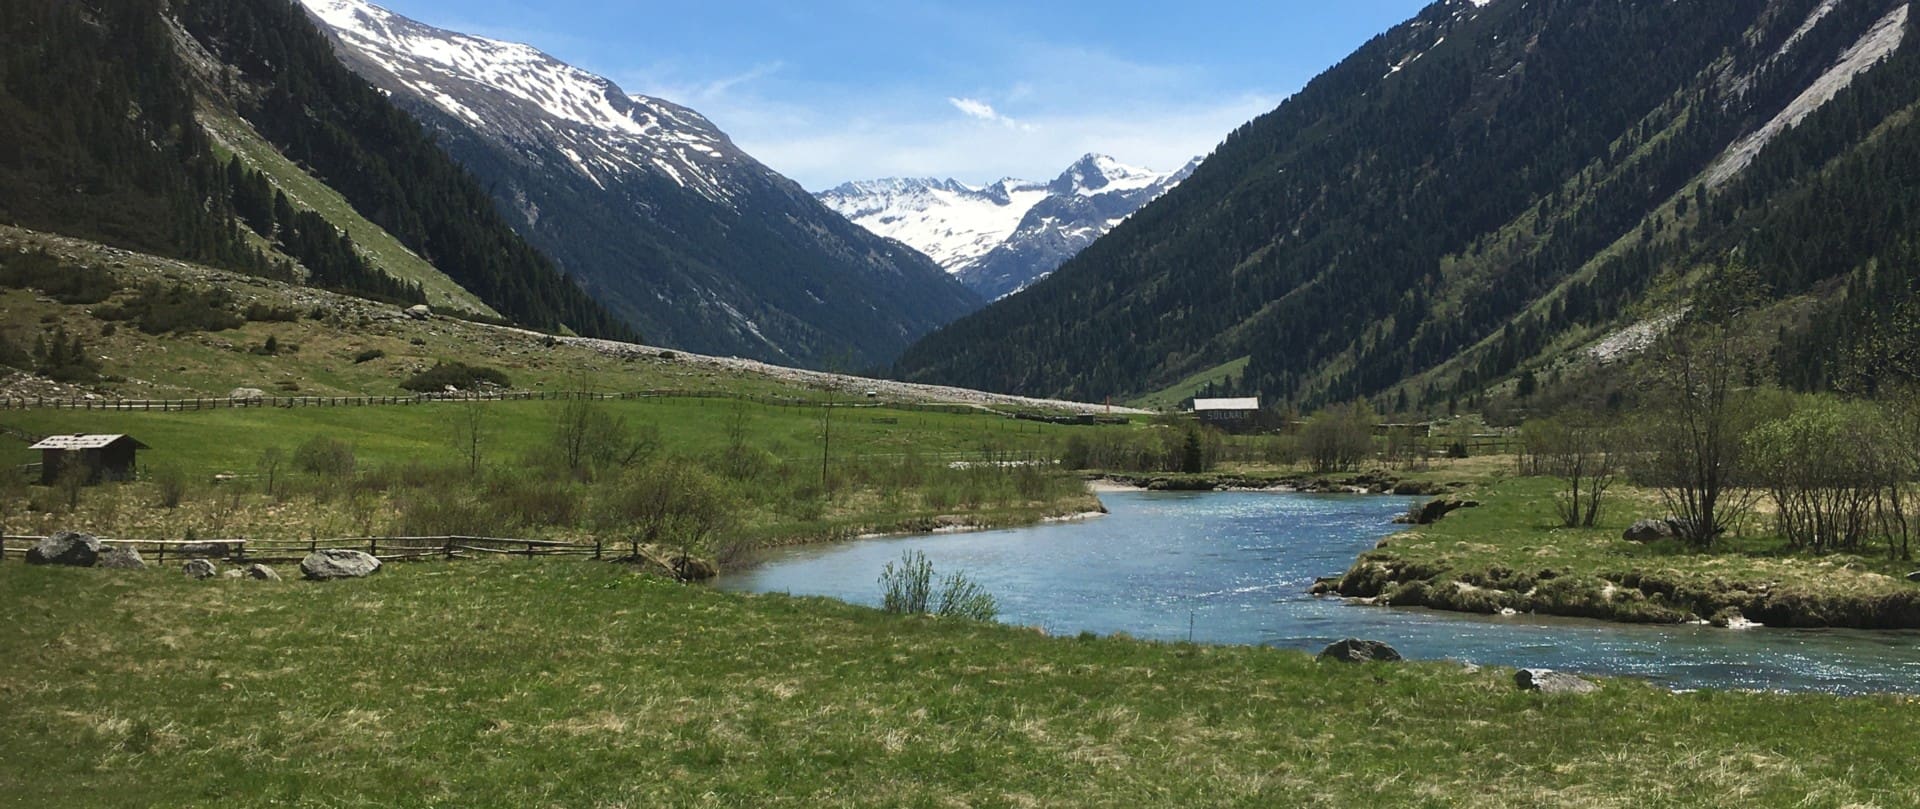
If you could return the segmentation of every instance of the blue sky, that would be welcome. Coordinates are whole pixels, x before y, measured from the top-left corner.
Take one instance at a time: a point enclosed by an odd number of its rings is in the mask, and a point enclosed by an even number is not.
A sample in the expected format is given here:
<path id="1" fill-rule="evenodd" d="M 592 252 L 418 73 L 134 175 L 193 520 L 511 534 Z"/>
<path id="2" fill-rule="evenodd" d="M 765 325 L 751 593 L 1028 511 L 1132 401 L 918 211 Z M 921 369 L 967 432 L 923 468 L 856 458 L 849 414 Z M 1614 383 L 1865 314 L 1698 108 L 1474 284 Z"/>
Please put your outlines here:
<path id="1" fill-rule="evenodd" d="M 607 0 L 375 0 L 393 11 L 440 27 L 531 44 L 574 64 L 613 79 L 626 90 L 682 103 L 709 116 L 751 154 L 815 191 L 848 180 L 887 176 L 939 176 L 981 183 L 1007 176 L 1048 180 L 1081 154 L 1099 151 L 1136 165 L 1167 170 L 1211 149 L 1234 127 L 1269 109 L 1375 34 L 1411 16 L 1427 3 L 1420 0 L 1341 0 L 1337 2 L 934 2 L 930 0 L 816 0 L 805 2 L 620 3 Z"/>

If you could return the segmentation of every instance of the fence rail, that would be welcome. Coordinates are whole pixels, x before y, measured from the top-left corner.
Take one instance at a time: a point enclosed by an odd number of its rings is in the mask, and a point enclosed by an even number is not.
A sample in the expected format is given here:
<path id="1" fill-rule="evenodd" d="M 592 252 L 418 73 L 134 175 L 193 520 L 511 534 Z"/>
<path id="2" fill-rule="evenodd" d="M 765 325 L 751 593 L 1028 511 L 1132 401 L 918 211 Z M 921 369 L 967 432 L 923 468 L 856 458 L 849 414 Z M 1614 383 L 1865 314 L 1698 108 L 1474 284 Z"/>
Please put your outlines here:
<path id="1" fill-rule="evenodd" d="M 384 536 L 295 539 L 230 538 L 199 540 L 100 539 L 102 545 L 131 548 L 154 556 L 154 564 L 164 564 L 169 554 L 176 559 L 220 559 L 235 563 L 298 562 L 309 554 L 324 550 L 358 550 L 384 561 L 472 558 L 477 554 L 529 557 L 574 556 L 604 559 L 604 542 L 583 543 L 550 540 L 452 535 L 415 537 Z M 31 547 L 48 537 L 29 535 L 0 535 L 0 563 L 10 555 L 25 557 Z"/>

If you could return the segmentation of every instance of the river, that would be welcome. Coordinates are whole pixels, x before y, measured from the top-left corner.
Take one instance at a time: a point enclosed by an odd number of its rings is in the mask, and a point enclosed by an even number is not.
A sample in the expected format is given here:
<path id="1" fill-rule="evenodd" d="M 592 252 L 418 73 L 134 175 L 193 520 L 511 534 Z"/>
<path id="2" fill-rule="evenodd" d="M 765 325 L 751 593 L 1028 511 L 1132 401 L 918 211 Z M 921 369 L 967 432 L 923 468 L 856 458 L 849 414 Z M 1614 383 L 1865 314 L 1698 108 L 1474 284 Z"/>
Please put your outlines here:
<path id="1" fill-rule="evenodd" d="M 753 568 L 723 577 L 717 586 L 729 590 L 827 596 L 859 604 L 878 605 L 880 570 L 907 550 L 923 551 L 939 573 L 964 571 L 997 597 L 1004 623 L 1044 627 L 1050 634 L 1121 633 L 1149 639 L 1259 645 L 1314 651 L 1345 636 L 1386 641 L 1407 657 L 1639 677 L 1674 689 L 1715 688 L 1849 693 L 1920 692 L 1920 633 L 1834 630 L 1718 629 L 1699 626 L 1643 626 L 1532 616 L 1478 616 L 1428 610 L 1369 607 L 1305 594 L 1315 577 L 1338 575 L 1360 554 L 1397 528 L 1390 521 L 1412 501 L 1396 497 L 1251 493 L 1174 494 L 1122 492 L 1101 495 L 1111 514 L 1095 519 L 989 532 L 884 538 L 770 551 Z"/>

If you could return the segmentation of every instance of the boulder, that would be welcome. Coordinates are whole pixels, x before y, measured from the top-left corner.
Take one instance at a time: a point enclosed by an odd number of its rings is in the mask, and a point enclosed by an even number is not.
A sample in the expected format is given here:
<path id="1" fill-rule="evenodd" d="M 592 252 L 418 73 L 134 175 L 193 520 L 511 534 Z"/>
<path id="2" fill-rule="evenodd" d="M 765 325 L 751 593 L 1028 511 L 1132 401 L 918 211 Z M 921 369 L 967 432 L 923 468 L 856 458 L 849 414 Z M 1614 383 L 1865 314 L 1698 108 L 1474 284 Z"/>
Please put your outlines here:
<path id="1" fill-rule="evenodd" d="M 192 559 L 183 564 L 182 571 L 189 578 L 200 580 L 212 579 L 218 575 L 218 569 L 212 562 L 205 559 Z"/>
<path id="2" fill-rule="evenodd" d="M 1906 575 L 1906 579 L 1912 582 L 1920 583 L 1920 571 L 1915 571 Z"/>
<path id="3" fill-rule="evenodd" d="M 90 567 L 95 565 L 103 549 L 102 543 L 94 536 L 70 531 L 62 531 L 40 541 L 27 551 L 26 560 L 28 564 Z"/>
<path id="4" fill-rule="evenodd" d="M 362 578 L 377 572 L 381 567 L 381 562 L 367 553 L 355 550 L 329 549 L 312 553 L 303 559 L 299 566 L 303 576 L 308 579 L 319 581 L 350 578 Z"/>
<path id="5" fill-rule="evenodd" d="M 178 555 L 185 557 L 200 557 L 224 559 L 231 555 L 232 549 L 231 544 L 224 542 L 196 542 L 176 546 L 173 552 Z"/>
<path id="6" fill-rule="evenodd" d="M 222 570 L 221 577 L 225 579 L 238 580 L 244 578 L 245 574 L 243 570 L 237 568 Z"/>
<path id="7" fill-rule="evenodd" d="M 243 387 L 239 387 L 229 391 L 228 398 L 232 400 L 252 401 L 259 400 L 266 398 L 266 393 L 262 390 L 257 388 Z"/>
<path id="8" fill-rule="evenodd" d="M 706 581 L 715 578 L 719 572 L 717 566 L 712 561 L 690 556 L 675 556 L 673 560 L 674 571 L 679 579 L 683 581 Z"/>
<path id="9" fill-rule="evenodd" d="M 281 581 L 282 577 L 272 568 L 262 564 L 254 564 L 245 569 L 245 576 L 250 579 L 265 581 Z"/>
<path id="10" fill-rule="evenodd" d="M 1317 657 L 1347 663 L 1386 662 L 1401 661 L 1402 657 L 1397 651 L 1383 642 L 1349 638 L 1334 643 L 1325 648 Z"/>
<path id="11" fill-rule="evenodd" d="M 1584 694 L 1598 691 L 1599 687 L 1596 683 L 1571 674 L 1544 669 L 1520 669 L 1515 676 L 1515 683 L 1521 690 L 1534 691 L 1546 694 Z"/>
<path id="12" fill-rule="evenodd" d="M 424 304 L 420 304 L 409 307 L 404 310 L 405 315 L 416 320 L 425 320 L 430 319 L 432 315 L 432 311 L 430 307 Z"/>
<path id="13" fill-rule="evenodd" d="M 130 547 L 108 547 L 99 556 L 95 565 L 102 568 L 135 570 L 147 568 L 144 559 L 137 549 Z"/>
<path id="14" fill-rule="evenodd" d="M 1669 520 L 1642 519 L 1635 522 L 1623 533 L 1623 538 L 1628 541 L 1644 543 L 1657 541 L 1675 536 L 1675 528 Z"/>

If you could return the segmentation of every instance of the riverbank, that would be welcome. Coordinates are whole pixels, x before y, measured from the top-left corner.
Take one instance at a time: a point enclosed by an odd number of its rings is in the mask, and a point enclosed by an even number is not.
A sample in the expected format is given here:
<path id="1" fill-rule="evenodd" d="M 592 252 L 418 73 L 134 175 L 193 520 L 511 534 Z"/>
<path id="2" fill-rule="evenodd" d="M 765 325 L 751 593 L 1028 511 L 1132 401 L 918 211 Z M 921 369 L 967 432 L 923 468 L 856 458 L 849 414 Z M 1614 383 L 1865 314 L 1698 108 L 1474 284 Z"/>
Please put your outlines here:
<path id="1" fill-rule="evenodd" d="M 1890 629 L 1920 629 L 1920 586 L 1903 579 L 1914 563 L 1843 554 L 1812 556 L 1791 553 L 1767 536 L 1731 537 L 1714 552 L 1696 552 L 1672 540 L 1640 544 L 1622 539 L 1622 531 L 1636 519 L 1655 516 L 1655 506 L 1643 492 L 1618 491 L 1600 527 L 1589 529 L 1556 528 L 1553 482 L 1539 478 L 1483 481 L 1469 492 L 1483 504 L 1383 540 L 1378 548 L 1361 555 L 1342 576 L 1322 582 L 1317 591 L 1382 605 L 1411 606 L 1486 614 L 1508 611 L 1636 623 L 1677 623 L 1699 621 L 1738 626 L 1750 621 L 1771 627 Z"/>
<path id="2" fill-rule="evenodd" d="M 1032 805 L 1696 806 L 1728 802 L 1823 807 L 1900 805 L 1920 784 L 1905 757 L 1920 741 L 1920 704 L 1909 698 L 1670 692 L 1636 682 L 1607 680 L 1596 694 L 1548 696 L 1517 691 L 1510 670 L 1429 663 L 1348 666 L 1272 648 L 1147 643 L 1118 637 L 1047 638 L 1017 627 L 898 617 L 822 599 L 737 595 L 678 585 L 586 561 L 507 560 L 394 566 L 369 579 L 328 584 L 185 580 L 174 573 L 22 568 L 0 577 L 0 602 L 12 605 L 0 635 L 0 790 L 20 806 L 253 805 L 671 806 L 723 802 L 741 805 Z"/>
<path id="3" fill-rule="evenodd" d="M 1463 488 L 1471 484 L 1463 481 L 1447 482 L 1431 474 L 1402 476 L 1391 472 L 1377 471 L 1328 475 L 1293 472 L 1189 473 L 1094 473 L 1088 480 L 1094 491 L 1259 492 L 1331 494 L 1387 494 L 1407 496 L 1435 495 Z"/>

